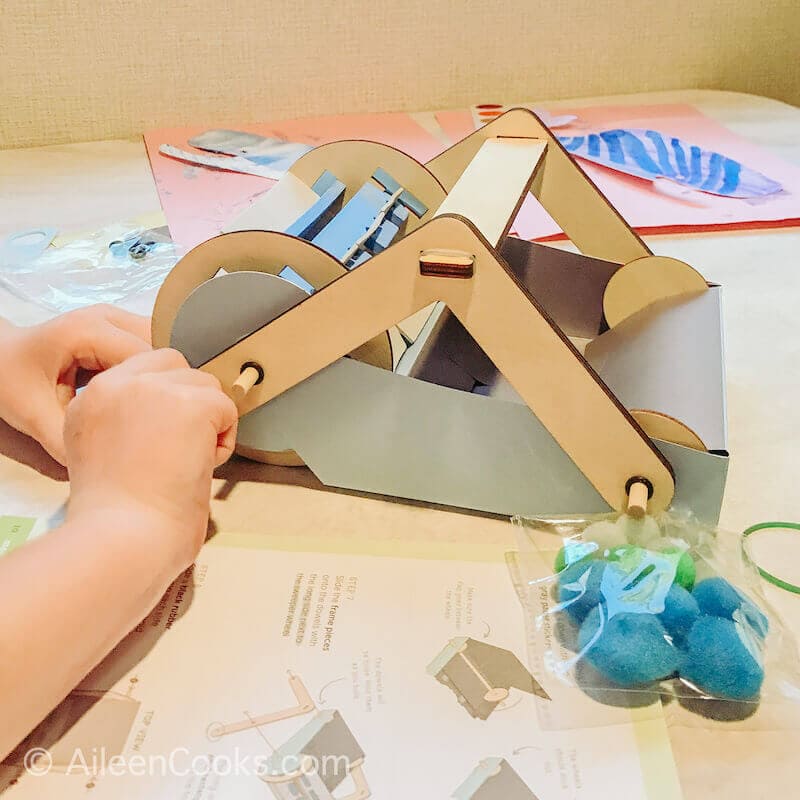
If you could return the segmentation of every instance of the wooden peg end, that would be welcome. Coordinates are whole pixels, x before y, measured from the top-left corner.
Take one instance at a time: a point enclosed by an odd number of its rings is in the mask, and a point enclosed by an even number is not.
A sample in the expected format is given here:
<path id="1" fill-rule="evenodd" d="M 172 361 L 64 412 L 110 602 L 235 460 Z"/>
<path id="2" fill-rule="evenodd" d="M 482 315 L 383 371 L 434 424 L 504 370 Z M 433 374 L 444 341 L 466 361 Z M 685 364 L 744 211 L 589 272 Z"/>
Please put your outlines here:
<path id="1" fill-rule="evenodd" d="M 647 509 L 647 503 L 649 498 L 650 488 L 644 482 L 636 481 L 631 484 L 628 493 L 628 499 L 627 514 L 636 519 L 640 519 L 645 516 Z"/>
<path id="2" fill-rule="evenodd" d="M 259 382 L 263 379 L 263 372 L 256 365 L 245 365 L 236 381 L 232 384 L 232 395 L 235 402 L 239 402 L 244 399 L 251 389 Z"/>

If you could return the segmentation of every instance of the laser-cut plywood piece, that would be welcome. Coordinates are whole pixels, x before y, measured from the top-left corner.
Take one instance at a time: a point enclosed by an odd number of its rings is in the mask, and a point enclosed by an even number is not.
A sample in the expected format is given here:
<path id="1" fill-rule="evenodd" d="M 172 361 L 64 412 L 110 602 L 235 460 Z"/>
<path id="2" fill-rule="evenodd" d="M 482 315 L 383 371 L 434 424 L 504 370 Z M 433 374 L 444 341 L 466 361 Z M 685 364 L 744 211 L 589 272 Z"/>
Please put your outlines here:
<path id="1" fill-rule="evenodd" d="M 668 507 L 676 485 L 669 462 L 518 279 L 498 252 L 529 190 L 555 218 L 583 253 L 621 265 L 607 282 L 603 302 L 606 321 L 611 327 L 657 302 L 705 291 L 707 284 L 694 269 L 675 260 L 654 256 L 533 113 L 515 108 L 423 166 L 398 150 L 367 142 L 336 142 L 308 152 L 291 167 L 287 195 L 294 199 L 296 216 L 306 213 L 309 200 L 296 181 L 310 188 L 327 170 L 345 185 L 344 204 L 370 180 L 387 192 L 393 203 L 407 197 L 404 214 L 405 235 L 377 254 L 366 253 L 346 271 L 343 264 L 311 243 L 279 233 L 259 231 L 229 233 L 198 247 L 177 265 L 165 283 L 154 311 L 153 336 L 156 347 L 165 343 L 182 302 L 196 286 L 214 276 L 219 268 L 257 270 L 277 274 L 288 265 L 319 291 L 229 346 L 203 365 L 236 400 L 241 414 L 251 413 L 347 354 L 387 370 L 393 366 L 386 330 L 397 325 L 406 343 L 414 342 L 437 304 L 443 301 L 610 507 L 626 509 L 631 478 L 643 478 L 652 489 L 648 510 L 655 511 Z M 703 446 L 680 422 L 665 426 L 658 410 L 636 412 L 651 430 L 666 431 L 683 446 Z M 281 454 L 287 464 L 301 459 L 288 448 Z M 284 207 L 277 216 L 286 223 Z"/>

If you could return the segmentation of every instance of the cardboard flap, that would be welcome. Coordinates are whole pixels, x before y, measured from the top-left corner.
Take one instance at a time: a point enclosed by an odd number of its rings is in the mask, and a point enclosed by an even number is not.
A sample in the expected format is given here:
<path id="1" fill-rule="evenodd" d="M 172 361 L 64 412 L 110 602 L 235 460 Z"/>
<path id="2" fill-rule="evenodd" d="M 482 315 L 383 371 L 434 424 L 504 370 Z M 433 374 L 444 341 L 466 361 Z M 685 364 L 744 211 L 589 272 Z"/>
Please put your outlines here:
<path id="1" fill-rule="evenodd" d="M 585 352 L 586 359 L 626 408 L 656 411 L 679 420 L 697 434 L 708 450 L 727 451 L 723 331 L 721 315 L 721 288 L 713 285 L 708 291 L 693 297 L 661 302 L 639 313 L 603 334 L 588 345 Z"/>
<path id="2" fill-rule="evenodd" d="M 523 404 L 493 399 L 416 380 L 346 358 L 341 359 L 240 419 L 240 438 L 255 448 L 274 451 L 294 449 L 323 483 L 333 486 L 501 514 L 590 513 L 609 512 L 609 506 L 530 410 Z M 673 505 L 691 507 L 700 518 L 713 522 L 718 518 L 727 467 L 727 458 L 659 442 L 655 443 L 675 470 L 677 485 Z"/>

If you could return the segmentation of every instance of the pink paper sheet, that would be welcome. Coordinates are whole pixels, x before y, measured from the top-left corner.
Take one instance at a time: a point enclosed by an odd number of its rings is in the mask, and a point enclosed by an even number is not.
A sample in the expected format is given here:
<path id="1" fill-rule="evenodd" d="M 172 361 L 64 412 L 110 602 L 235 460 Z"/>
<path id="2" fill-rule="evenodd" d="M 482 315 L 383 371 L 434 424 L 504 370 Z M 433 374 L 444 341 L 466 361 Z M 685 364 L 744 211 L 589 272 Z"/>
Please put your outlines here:
<path id="1" fill-rule="evenodd" d="M 144 138 L 161 204 L 173 239 L 185 251 L 218 234 L 226 223 L 275 183 L 270 179 L 196 167 L 162 155 L 158 152 L 160 144 L 172 144 L 189 151 L 188 139 L 212 127 L 204 126 L 153 130 L 145 134 Z M 425 162 L 443 149 L 442 144 L 404 113 L 387 114 L 360 114 L 307 118 L 232 127 L 240 130 L 316 145 L 343 139 L 368 139 L 391 145 Z"/>
<path id="2" fill-rule="evenodd" d="M 800 222 L 800 169 L 786 162 L 735 134 L 689 105 L 651 105 L 558 109 L 559 114 L 576 114 L 579 118 L 573 126 L 555 131 L 558 136 L 578 135 L 620 127 L 654 129 L 731 157 L 783 184 L 785 193 L 753 202 L 704 194 L 695 196 L 703 205 L 663 195 L 654 189 L 651 182 L 617 173 L 604 167 L 579 160 L 579 165 L 629 223 L 638 230 L 647 233 L 666 233 L 688 230 L 702 231 L 722 228 L 759 228 L 783 226 Z M 527 239 L 563 238 L 560 228 L 533 198 L 529 197 L 524 203 L 514 224 L 517 235 Z M 474 130 L 470 110 L 441 112 L 436 115 L 439 124 L 452 141 L 457 141 Z"/>

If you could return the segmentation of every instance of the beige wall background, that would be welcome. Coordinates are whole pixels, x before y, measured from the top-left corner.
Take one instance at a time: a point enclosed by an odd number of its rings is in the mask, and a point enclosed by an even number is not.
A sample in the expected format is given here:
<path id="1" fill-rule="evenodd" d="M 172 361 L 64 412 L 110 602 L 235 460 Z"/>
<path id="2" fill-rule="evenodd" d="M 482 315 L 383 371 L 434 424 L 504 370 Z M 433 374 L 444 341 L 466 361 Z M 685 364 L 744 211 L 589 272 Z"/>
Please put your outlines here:
<path id="1" fill-rule="evenodd" d="M 565 0 L 548 3 L 530 0 L 420 0 L 319 2 L 280 0 L 129 0 L 2 0 L 0 10 L 0 148 L 135 135 L 150 127 L 185 124 L 232 124 L 330 112 L 433 109 L 484 101 L 505 102 L 685 88 L 713 88 L 749 92 L 800 104 L 800 5 L 797 0 Z"/>

